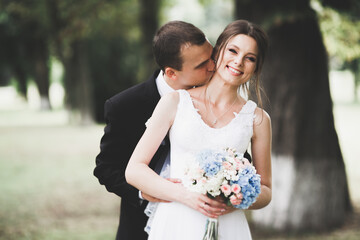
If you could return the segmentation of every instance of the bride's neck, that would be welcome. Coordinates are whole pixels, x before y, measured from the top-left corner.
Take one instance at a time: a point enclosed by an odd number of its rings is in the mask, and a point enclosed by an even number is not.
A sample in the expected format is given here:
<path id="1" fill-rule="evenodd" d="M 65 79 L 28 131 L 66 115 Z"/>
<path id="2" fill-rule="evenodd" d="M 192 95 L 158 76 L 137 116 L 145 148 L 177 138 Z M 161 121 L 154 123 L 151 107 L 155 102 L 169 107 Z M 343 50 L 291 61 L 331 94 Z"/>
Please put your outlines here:
<path id="1" fill-rule="evenodd" d="M 225 83 L 219 83 L 218 81 L 214 81 L 213 83 L 212 79 L 205 87 L 205 90 L 204 90 L 206 98 L 214 105 L 223 104 L 225 105 L 233 102 L 236 97 L 238 97 L 238 88 L 234 86 L 223 84 Z"/>

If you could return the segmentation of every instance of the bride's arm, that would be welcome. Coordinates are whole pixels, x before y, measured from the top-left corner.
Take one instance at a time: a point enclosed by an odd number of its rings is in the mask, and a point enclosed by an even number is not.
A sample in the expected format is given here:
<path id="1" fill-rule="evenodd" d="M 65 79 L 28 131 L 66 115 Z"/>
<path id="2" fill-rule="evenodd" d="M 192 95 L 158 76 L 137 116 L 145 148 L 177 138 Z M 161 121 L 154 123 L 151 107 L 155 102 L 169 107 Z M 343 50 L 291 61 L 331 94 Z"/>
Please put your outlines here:
<path id="1" fill-rule="evenodd" d="M 261 192 L 256 202 L 251 205 L 249 209 L 259 209 L 264 207 L 270 203 L 272 196 L 272 187 L 271 164 L 271 121 L 269 116 L 263 109 L 257 108 L 255 112 L 254 126 L 253 129 L 254 129 L 253 136 L 251 142 L 251 150 L 253 162 L 258 174 L 260 174 L 261 178 Z"/>
<path id="2" fill-rule="evenodd" d="M 220 216 L 221 209 L 212 206 L 216 204 L 216 202 L 201 194 L 193 193 L 187 190 L 180 184 L 173 183 L 161 177 L 157 174 L 148 166 L 151 160 L 171 126 L 174 120 L 177 111 L 177 107 L 179 100 L 179 94 L 175 92 L 162 97 L 154 111 L 146 130 L 138 143 L 131 157 L 126 170 L 125 175 L 127 182 L 145 193 L 160 199 L 171 201 L 178 201 L 194 209 L 199 211 L 205 215 L 211 217 L 216 217 L 215 213 L 219 212 Z M 203 204 L 208 202 L 211 206 L 206 205 L 205 210 Z"/>
<path id="3" fill-rule="evenodd" d="M 170 188 L 175 187 L 169 182 L 158 176 L 153 170 L 148 167 L 152 157 L 165 137 L 173 122 L 177 110 L 177 106 L 179 95 L 176 93 L 164 96 L 159 102 L 155 109 L 151 118 L 148 122 L 146 130 L 137 145 L 129 161 L 125 174 L 126 179 L 128 183 L 134 186 L 143 192 L 158 198 L 170 201 L 174 201 L 178 193 L 174 193 L 171 195 L 167 194 Z"/>

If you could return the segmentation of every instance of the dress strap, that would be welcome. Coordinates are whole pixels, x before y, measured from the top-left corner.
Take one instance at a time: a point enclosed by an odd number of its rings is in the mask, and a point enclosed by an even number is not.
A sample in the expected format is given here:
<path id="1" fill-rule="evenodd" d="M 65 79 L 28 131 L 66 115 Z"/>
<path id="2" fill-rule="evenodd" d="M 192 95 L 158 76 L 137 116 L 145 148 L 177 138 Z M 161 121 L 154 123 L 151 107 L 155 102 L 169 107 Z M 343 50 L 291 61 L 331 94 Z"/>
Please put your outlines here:
<path id="1" fill-rule="evenodd" d="M 248 100 L 246 104 L 244 105 L 242 110 L 240 111 L 243 113 L 249 114 L 254 113 L 257 107 L 257 104 L 251 100 Z"/>
<path id="2" fill-rule="evenodd" d="M 182 89 L 176 91 L 179 93 L 179 98 L 178 111 L 184 108 L 184 106 L 188 105 L 190 102 L 192 105 L 192 100 L 190 95 L 186 90 Z"/>

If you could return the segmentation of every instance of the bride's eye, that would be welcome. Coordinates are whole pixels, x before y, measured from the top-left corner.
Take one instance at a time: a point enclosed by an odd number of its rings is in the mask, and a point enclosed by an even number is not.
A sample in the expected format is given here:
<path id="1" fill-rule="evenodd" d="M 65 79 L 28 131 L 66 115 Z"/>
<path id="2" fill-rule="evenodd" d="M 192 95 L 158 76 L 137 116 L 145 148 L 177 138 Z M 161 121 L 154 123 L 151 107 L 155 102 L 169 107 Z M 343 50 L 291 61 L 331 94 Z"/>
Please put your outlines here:
<path id="1" fill-rule="evenodd" d="M 256 62 L 256 58 L 254 57 L 247 57 L 248 60 L 252 62 Z"/>
<path id="2" fill-rule="evenodd" d="M 229 49 L 229 51 L 235 54 L 237 54 L 237 51 L 233 49 Z"/>

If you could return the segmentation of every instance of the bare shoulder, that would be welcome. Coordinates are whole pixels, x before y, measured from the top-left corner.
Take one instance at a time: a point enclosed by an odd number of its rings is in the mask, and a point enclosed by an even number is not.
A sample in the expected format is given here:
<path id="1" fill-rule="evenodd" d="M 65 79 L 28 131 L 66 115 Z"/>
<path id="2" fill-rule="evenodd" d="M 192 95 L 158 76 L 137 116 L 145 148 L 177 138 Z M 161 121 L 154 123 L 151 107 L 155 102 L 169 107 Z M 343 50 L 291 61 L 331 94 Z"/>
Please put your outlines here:
<path id="1" fill-rule="evenodd" d="M 164 106 L 176 106 L 178 103 L 180 98 L 179 94 L 180 93 L 176 91 L 174 92 L 173 92 L 166 94 L 160 99 L 159 104 L 163 105 Z"/>
<path id="2" fill-rule="evenodd" d="M 147 124 L 147 127 L 151 126 L 155 126 L 170 127 L 175 117 L 179 100 L 179 93 L 177 92 L 173 92 L 167 94 L 162 97 L 161 98 L 156 107 L 152 115 Z"/>
<path id="3" fill-rule="evenodd" d="M 257 126 L 267 126 L 271 124 L 271 119 L 269 115 L 264 109 L 257 107 L 256 108 L 254 114 L 254 127 Z"/>

